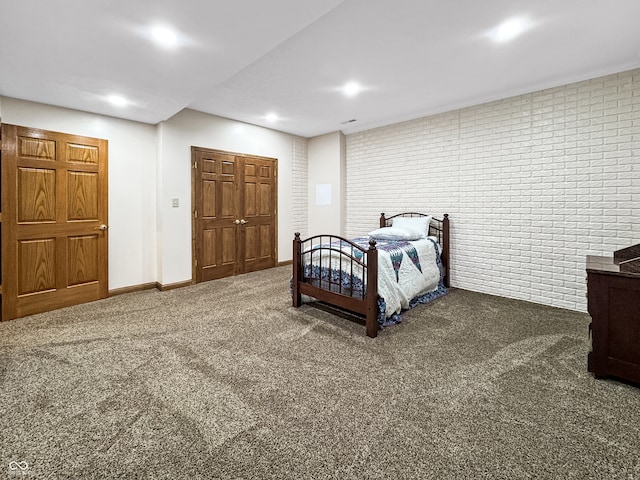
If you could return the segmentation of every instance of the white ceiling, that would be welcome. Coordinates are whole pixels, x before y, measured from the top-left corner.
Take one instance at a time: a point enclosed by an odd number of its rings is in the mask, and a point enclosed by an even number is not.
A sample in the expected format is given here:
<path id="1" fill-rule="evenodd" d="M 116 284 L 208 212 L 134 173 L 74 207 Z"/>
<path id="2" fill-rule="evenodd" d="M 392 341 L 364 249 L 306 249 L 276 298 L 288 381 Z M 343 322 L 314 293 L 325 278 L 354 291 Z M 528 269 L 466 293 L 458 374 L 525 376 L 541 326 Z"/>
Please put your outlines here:
<path id="1" fill-rule="evenodd" d="M 44 103 L 155 124 L 189 108 L 308 137 L 338 130 L 348 133 L 633 68 L 640 67 L 640 0 L 226 0 L 0 0 L 0 95 Z M 531 27 L 510 43 L 496 44 L 486 33 L 513 15 L 527 18 Z M 149 28 L 157 23 L 177 29 L 181 45 L 172 49 L 160 48 L 149 39 Z M 363 90 L 357 97 L 345 97 L 338 89 L 350 80 L 361 83 Z M 105 100 L 111 94 L 123 95 L 132 104 L 117 108 Z M 264 118 L 271 111 L 280 117 L 273 123 Z"/>

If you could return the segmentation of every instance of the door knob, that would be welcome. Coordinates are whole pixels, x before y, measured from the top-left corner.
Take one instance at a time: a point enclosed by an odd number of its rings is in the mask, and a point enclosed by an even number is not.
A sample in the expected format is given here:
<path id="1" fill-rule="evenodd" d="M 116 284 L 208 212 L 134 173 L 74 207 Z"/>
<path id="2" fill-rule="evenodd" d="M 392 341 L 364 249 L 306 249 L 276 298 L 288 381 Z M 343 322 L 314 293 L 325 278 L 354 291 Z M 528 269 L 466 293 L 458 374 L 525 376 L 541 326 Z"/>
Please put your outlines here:
<path id="1" fill-rule="evenodd" d="M 242 222 L 238 219 L 237 219 L 233 222 L 237 225 L 241 223 Z"/>
<path id="2" fill-rule="evenodd" d="M 106 231 L 108 228 L 108 226 L 104 224 L 99 225 L 101 226 L 95 227 L 94 226 L 94 230 Z"/>
<path id="3" fill-rule="evenodd" d="M 241 222 L 239 223 L 243 224 L 243 225 L 248 223 L 249 222 L 244 219 L 243 219 L 239 221 Z"/>

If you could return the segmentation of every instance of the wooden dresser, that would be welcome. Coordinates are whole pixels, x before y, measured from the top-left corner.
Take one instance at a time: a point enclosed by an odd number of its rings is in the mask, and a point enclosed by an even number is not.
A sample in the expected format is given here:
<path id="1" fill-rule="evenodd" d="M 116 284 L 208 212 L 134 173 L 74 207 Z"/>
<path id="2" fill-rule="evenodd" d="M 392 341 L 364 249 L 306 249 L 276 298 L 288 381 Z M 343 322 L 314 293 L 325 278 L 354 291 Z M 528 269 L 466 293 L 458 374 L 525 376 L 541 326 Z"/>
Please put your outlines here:
<path id="1" fill-rule="evenodd" d="M 598 377 L 610 376 L 640 384 L 640 244 L 628 248 L 616 251 L 612 257 L 588 256 L 586 264 L 587 280 L 588 310 L 592 318 L 590 329 L 592 337 L 592 350 L 588 356 L 588 370 Z"/>

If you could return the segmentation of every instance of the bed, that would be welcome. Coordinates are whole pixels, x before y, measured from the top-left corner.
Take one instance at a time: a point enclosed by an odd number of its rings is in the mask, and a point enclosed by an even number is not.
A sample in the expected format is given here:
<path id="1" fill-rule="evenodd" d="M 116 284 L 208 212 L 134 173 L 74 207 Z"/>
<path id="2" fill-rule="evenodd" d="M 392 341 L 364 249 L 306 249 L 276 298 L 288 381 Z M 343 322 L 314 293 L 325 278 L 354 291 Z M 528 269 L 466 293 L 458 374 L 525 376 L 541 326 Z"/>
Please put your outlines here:
<path id="1" fill-rule="evenodd" d="M 420 303 L 425 303 L 445 294 L 449 285 L 449 218 L 447 213 L 440 219 L 422 213 L 407 212 L 388 217 L 381 213 L 379 228 L 362 237 L 348 239 L 334 235 L 318 235 L 302 240 L 299 233 L 295 233 L 293 244 L 293 274 L 291 287 L 294 307 L 302 306 L 304 297 L 310 297 L 324 304 L 355 314 L 364 320 L 367 336 L 375 338 L 380 328 L 401 321 L 401 312 Z"/>

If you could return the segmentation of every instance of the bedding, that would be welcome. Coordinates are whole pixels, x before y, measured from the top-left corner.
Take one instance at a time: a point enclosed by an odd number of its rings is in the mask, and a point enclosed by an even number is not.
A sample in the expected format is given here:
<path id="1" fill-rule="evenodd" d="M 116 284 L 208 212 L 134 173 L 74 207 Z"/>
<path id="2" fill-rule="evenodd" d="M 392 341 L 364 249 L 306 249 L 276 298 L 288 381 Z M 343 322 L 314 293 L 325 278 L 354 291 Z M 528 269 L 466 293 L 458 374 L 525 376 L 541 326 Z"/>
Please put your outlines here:
<path id="1" fill-rule="evenodd" d="M 422 217 L 397 217 L 393 219 L 392 223 L 392 227 L 399 228 L 405 228 L 417 231 L 425 237 L 429 234 L 429 227 L 431 220 L 432 216 L 424 216 Z"/>
<path id="2" fill-rule="evenodd" d="M 440 255 L 441 249 L 434 237 L 429 237 L 416 240 L 377 240 L 376 247 L 378 251 L 378 323 L 384 327 L 402 321 L 401 311 L 411 308 L 419 303 L 425 303 L 445 294 L 447 290 L 443 283 L 443 270 Z M 356 263 L 348 265 L 349 271 L 345 271 L 346 266 L 339 250 L 363 261 L 364 253 L 345 241 L 337 241 L 330 244 L 313 245 L 311 253 L 302 251 L 302 259 L 305 277 L 320 279 L 330 278 L 336 282 L 340 282 L 342 286 L 356 291 L 361 290 L 364 294 L 363 267 Z M 370 237 L 358 237 L 350 241 L 365 249 L 369 244 Z"/>
<path id="3" fill-rule="evenodd" d="M 425 235 L 415 230 L 398 227 L 383 227 L 369 232 L 369 237 L 378 240 L 390 240 L 394 241 L 407 240 L 417 240 L 421 238 L 425 238 Z"/>
<path id="4" fill-rule="evenodd" d="M 292 305 L 299 308 L 303 303 L 303 297 L 312 298 L 326 305 L 354 314 L 353 321 L 363 320 L 366 327 L 366 335 L 374 339 L 381 327 L 401 321 L 401 309 L 410 308 L 419 303 L 426 303 L 446 293 L 450 283 L 450 217 L 445 213 L 441 219 L 420 212 L 405 212 L 388 217 L 382 212 L 378 223 L 380 228 L 370 233 L 373 238 L 362 237 L 354 241 L 332 234 L 321 234 L 302 239 L 299 232 L 294 233 L 293 246 L 293 270 L 291 283 Z M 405 222 L 401 218 L 417 219 Z"/>

